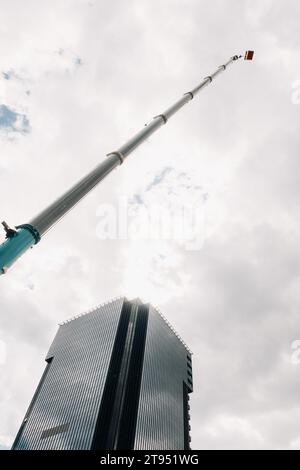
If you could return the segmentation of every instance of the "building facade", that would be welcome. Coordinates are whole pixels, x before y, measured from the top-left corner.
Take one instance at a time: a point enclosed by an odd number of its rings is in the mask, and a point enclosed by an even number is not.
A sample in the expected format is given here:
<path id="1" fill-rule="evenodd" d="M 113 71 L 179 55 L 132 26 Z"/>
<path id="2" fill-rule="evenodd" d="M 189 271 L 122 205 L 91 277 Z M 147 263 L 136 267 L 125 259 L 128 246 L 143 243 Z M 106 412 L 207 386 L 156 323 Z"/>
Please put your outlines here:
<path id="1" fill-rule="evenodd" d="M 47 365 L 13 444 L 13 449 L 78 449 L 110 450 L 114 449 L 173 450 L 190 449 L 189 394 L 193 389 L 191 353 L 183 342 L 159 311 L 150 305 L 142 303 L 138 300 L 129 301 L 125 298 L 119 298 L 61 324 L 46 357 Z"/>

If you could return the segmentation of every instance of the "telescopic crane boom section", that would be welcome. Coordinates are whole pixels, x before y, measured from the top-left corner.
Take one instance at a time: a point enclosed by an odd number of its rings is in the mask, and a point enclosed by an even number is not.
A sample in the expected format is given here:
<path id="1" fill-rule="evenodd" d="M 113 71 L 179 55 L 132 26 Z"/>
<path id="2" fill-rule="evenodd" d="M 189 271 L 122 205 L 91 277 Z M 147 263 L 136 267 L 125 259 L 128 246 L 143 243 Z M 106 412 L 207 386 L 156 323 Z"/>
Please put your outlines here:
<path id="1" fill-rule="evenodd" d="M 201 83 L 190 91 L 187 92 L 177 101 L 164 112 L 155 116 L 150 123 L 145 126 L 127 142 L 115 151 L 109 153 L 106 158 L 89 173 L 80 180 L 60 197 L 27 223 L 15 227 L 15 229 L 9 227 L 6 222 L 2 222 L 6 233 L 6 240 L 0 246 L 0 274 L 5 273 L 10 266 L 24 253 L 40 241 L 42 236 L 59 220 L 69 211 L 87 194 L 116 167 L 122 164 L 129 154 L 136 148 L 146 139 L 169 120 L 177 111 L 194 98 L 197 93 L 210 83 L 232 63 L 243 57 L 240 55 L 234 55 L 224 64 L 218 67 L 216 71 L 203 79 Z"/>

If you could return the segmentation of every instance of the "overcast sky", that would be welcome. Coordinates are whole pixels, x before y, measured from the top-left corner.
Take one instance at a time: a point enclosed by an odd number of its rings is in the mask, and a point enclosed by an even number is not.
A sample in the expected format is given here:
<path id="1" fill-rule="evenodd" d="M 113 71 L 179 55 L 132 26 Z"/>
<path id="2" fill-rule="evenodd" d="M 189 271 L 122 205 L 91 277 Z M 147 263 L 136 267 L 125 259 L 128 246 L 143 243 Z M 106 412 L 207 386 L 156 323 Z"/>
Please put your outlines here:
<path id="1" fill-rule="evenodd" d="M 300 357 L 296 348 L 300 339 L 299 150 L 300 74 L 300 3 L 295 0 L 147 0 L 65 0 L 37 1 L 0 0 L 0 218 L 12 225 L 25 223 L 142 126 L 232 56 L 253 48 L 255 61 L 235 63 L 117 169 L 33 248 L 0 281 L 0 447 L 10 448 L 45 365 L 44 358 L 60 321 L 116 296 L 139 297 L 159 307 L 193 351 L 194 391 L 191 402 L 192 448 L 276 448 L 300 449 Z M 197 208 L 203 216 L 199 231 L 202 245 L 192 251 L 179 239 L 134 238 L 134 231 L 128 239 L 102 240 L 97 235 L 101 215 L 107 206 L 120 213 L 120 201 L 133 210 L 160 206 L 169 212 L 181 202 Z"/>

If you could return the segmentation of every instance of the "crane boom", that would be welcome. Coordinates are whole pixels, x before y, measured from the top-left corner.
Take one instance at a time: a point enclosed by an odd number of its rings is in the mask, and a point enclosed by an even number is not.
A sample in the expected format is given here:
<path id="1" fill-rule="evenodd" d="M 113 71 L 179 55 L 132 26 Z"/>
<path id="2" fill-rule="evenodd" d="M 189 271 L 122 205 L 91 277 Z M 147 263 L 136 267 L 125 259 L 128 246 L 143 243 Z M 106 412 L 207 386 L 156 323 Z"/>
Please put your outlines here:
<path id="1" fill-rule="evenodd" d="M 129 154 L 158 129 L 167 122 L 169 118 L 173 115 L 186 104 L 193 99 L 195 95 L 212 81 L 217 75 L 226 70 L 227 66 L 240 58 L 240 55 L 234 55 L 224 64 L 218 67 L 216 71 L 202 80 L 200 84 L 190 91 L 186 93 L 163 113 L 155 116 L 150 123 L 145 126 L 128 141 L 115 151 L 108 154 L 105 160 L 100 163 L 89 173 L 81 179 L 60 197 L 27 223 L 15 227 L 15 229 L 9 228 L 5 222 L 2 223 L 6 233 L 6 239 L 0 246 L 0 274 L 4 274 L 11 265 L 24 253 L 40 241 L 42 236 L 59 220 L 70 210 L 87 194 L 116 167 L 122 164 Z"/>

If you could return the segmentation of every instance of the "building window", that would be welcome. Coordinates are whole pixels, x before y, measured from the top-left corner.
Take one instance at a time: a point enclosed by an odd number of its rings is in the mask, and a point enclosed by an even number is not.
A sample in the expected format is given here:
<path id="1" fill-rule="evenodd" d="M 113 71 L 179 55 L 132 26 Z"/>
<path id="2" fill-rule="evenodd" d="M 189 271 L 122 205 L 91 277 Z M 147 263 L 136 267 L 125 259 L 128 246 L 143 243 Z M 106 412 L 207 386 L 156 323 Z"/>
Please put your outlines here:
<path id="1" fill-rule="evenodd" d="M 47 429 L 42 432 L 41 439 L 42 439 L 56 435 L 67 431 L 69 427 L 69 423 L 67 423 L 51 428 Z"/>

